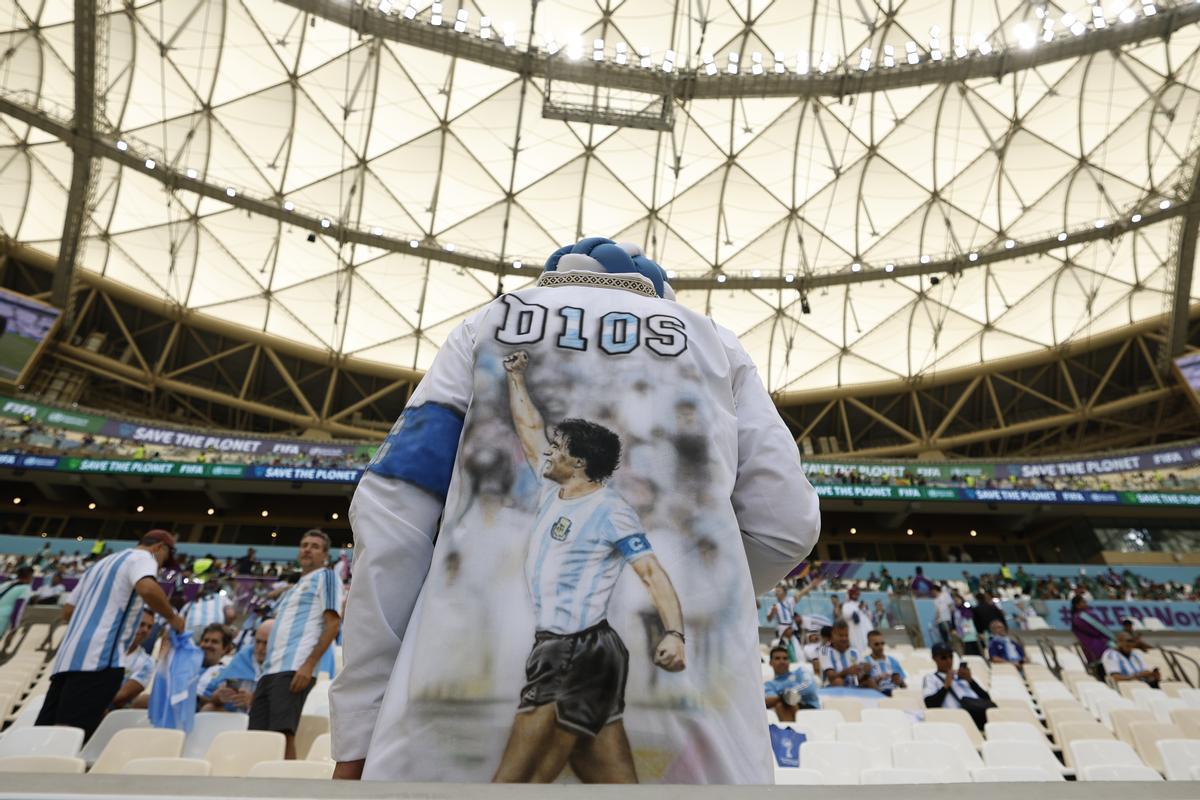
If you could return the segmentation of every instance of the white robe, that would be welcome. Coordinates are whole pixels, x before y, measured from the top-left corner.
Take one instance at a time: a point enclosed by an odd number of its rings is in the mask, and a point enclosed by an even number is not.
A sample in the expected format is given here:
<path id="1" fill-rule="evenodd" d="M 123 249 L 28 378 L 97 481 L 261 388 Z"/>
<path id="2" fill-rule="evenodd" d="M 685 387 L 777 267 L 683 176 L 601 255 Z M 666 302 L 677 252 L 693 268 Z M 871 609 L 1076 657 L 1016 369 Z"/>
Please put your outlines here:
<path id="1" fill-rule="evenodd" d="M 755 595 L 767 591 L 810 553 L 820 528 L 817 496 L 801 470 L 799 451 L 736 336 L 683 305 L 647 294 L 648 282 L 634 274 L 549 273 L 536 286 L 501 297 L 453 330 L 376 459 L 358 486 L 349 516 L 355 535 L 354 577 L 344 621 L 344 663 L 330 694 L 334 758 L 365 761 L 365 780 L 488 782 L 496 769 L 516 711 L 535 625 L 524 561 L 531 538 L 542 465 L 527 463 L 514 431 L 503 358 L 522 350 L 529 355 L 524 384 L 549 429 L 566 417 L 591 420 L 619 434 L 622 460 L 608 482 L 643 520 L 647 539 L 678 592 L 687 640 L 687 668 L 673 674 L 656 668 L 651 659 L 660 621 L 640 580 L 626 567 L 613 588 L 606 618 L 629 650 L 624 722 L 642 782 L 701 783 L 772 783 L 773 774 L 767 728 L 763 723 Z M 512 461 L 505 512 L 492 518 L 469 512 L 475 487 L 463 464 L 481 448 Z M 442 439 L 422 450 L 423 426 L 403 421 L 428 403 L 461 415 L 462 430 L 445 498 L 420 484 L 457 446 Z M 678 420 L 706 425 L 708 464 L 680 474 L 674 434 Z M 411 452 L 431 463 L 408 480 L 382 473 L 388 452 Z M 724 603 L 713 605 L 705 577 L 720 581 Z M 569 525 L 556 525 L 548 535 L 571 536 Z"/>

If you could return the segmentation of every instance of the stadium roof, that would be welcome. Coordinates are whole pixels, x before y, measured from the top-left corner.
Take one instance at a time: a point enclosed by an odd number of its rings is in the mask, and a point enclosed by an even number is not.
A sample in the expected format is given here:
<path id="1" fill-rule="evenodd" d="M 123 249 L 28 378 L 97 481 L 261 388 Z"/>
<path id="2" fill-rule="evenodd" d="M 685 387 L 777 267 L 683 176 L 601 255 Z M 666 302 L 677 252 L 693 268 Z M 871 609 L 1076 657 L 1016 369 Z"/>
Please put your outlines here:
<path id="1" fill-rule="evenodd" d="M 57 255 L 72 205 L 72 148 L 97 156 L 90 193 L 74 192 L 89 207 L 78 266 L 235 324 L 361 359 L 424 370 L 451 327 L 497 294 L 527 284 L 547 253 L 586 234 L 636 241 L 673 274 L 681 302 L 708 312 L 739 334 L 775 393 L 900 380 L 1057 346 L 1165 313 L 1178 275 L 1185 304 L 1200 294 L 1177 254 L 1196 229 L 1192 203 L 1200 105 L 1200 1 L 1163 6 L 1126 0 L 1088 4 L 861 2 L 559 0 L 532 5 L 528 0 L 481 0 L 463 5 L 385 0 L 365 6 L 329 0 L 138 0 L 98 16 L 95 125 L 77 120 L 75 5 L 64 0 L 3 0 L 0 77 L 0 227 L 15 240 Z"/>

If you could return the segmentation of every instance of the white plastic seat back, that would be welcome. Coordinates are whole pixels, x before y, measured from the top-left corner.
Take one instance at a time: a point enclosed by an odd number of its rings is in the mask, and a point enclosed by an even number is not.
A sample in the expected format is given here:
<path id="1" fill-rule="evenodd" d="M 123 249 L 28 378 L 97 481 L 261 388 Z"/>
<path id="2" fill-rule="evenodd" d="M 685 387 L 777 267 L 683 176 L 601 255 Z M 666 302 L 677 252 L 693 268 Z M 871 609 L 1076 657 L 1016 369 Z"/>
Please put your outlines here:
<path id="1" fill-rule="evenodd" d="M 333 762 L 289 760 L 280 760 L 262 761 L 255 764 L 251 767 L 248 774 L 248 778 L 306 779 L 317 780 L 331 780 L 334 767 Z"/>
<path id="2" fill-rule="evenodd" d="M 20 730 L 14 735 L 6 735 L 0 738 L 0 757 L 35 755 L 77 757 L 83 741 L 84 731 L 76 727 L 54 726 L 37 726 Z"/>
<path id="3" fill-rule="evenodd" d="M 837 727 L 837 742 L 847 742 L 860 745 L 869 752 L 869 766 L 875 768 L 888 768 L 892 766 L 891 748 L 892 742 L 892 734 L 886 726 L 867 723 L 845 723 Z"/>
<path id="4" fill-rule="evenodd" d="M 795 723 L 805 727 L 813 732 L 812 739 L 820 741 L 835 741 L 837 726 L 847 721 L 839 711 L 823 709 L 821 710 L 801 710 L 797 712 Z"/>
<path id="5" fill-rule="evenodd" d="M 184 731 L 153 728 L 147 729 L 135 729 L 118 730 L 98 757 L 90 770 L 90 774 L 119 774 L 125 767 L 129 761 L 139 758 L 157 757 L 174 758 L 179 757 L 184 743 Z"/>
<path id="6" fill-rule="evenodd" d="M 263 761 L 276 761 L 284 759 L 285 739 L 282 733 L 267 731 L 226 731 L 216 735 L 205 756 L 212 766 L 212 775 L 226 777 L 245 777 L 254 765 Z"/>
<path id="7" fill-rule="evenodd" d="M 953 782 L 945 779 L 942 773 L 930 769 L 914 768 L 876 768 L 864 769 L 860 774 L 860 784 L 865 785 L 901 785 L 947 783 Z"/>
<path id="8" fill-rule="evenodd" d="M 1155 782 L 1164 780 L 1157 771 L 1145 766 L 1127 765 L 1093 765 L 1081 769 L 1077 778 L 1081 781 L 1109 781 L 1132 782 Z"/>
<path id="9" fill-rule="evenodd" d="M 1001 767 L 986 767 L 978 769 L 972 771 L 973 782 L 980 783 L 1052 782 L 1065 780 L 1059 772 L 1054 772 L 1036 767 L 1020 766 L 1005 766 Z"/>
<path id="10" fill-rule="evenodd" d="M 1077 739 L 1070 742 L 1069 746 L 1075 768 L 1081 770 L 1089 766 L 1112 765 L 1145 766 L 1134 750 L 1124 742 L 1099 740 Z"/>
<path id="11" fill-rule="evenodd" d="M 110 712 L 104 717 L 94 733 L 80 752 L 80 757 L 90 764 L 94 763 L 116 733 L 121 730 L 139 728 L 151 728 L 146 710 L 137 709 L 119 709 Z"/>
<path id="12" fill-rule="evenodd" d="M 1028 741 L 1045 745 L 1047 741 L 1045 735 L 1031 724 L 1027 722 L 999 722 L 988 722 L 985 726 L 985 734 L 987 741 Z"/>
<path id="13" fill-rule="evenodd" d="M 322 761 L 327 760 L 332 760 L 331 753 L 331 734 L 327 733 L 323 733 L 315 738 L 306 756 L 306 760 Z"/>
<path id="14" fill-rule="evenodd" d="M 42 693 L 34 696 L 27 700 L 21 708 L 13 722 L 5 733 L 7 733 L 15 729 L 25 728 L 34 726 L 45 700 L 46 694 Z"/>
<path id="15" fill-rule="evenodd" d="M 914 726 L 913 731 L 914 741 L 936 741 L 946 744 L 952 748 L 958 757 L 960 763 L 970 770 L 984 766 L 973 744 L 959 725 L 952 723 L 938 723 L 926 722 Z"/>
<path id="16" fill-rule="evenodd" d="M 813 769 L 776 767 L 774 772 L 776 785 L 824 785 L 825 781 L 822 773 Z"/>
<path id="17" fill-rule="evenodd" d="M 861 723 L 882 725 L 888 729 L 892 737 L 892 742 L 911 741 L 913 721 L 912 716 L 903 710 L 885 708 L 863 709 L 861 716 Z"/>
<path id="18" fill-rule="evenodd" d="M 202 759 L 159 757 L 133 759 L 126 763 L 120 774 L 127 775 L 176 776 L 184 777 L 203 776 L 209 776 L 212 768 L 207 761 Z"/>
<path id="19" fill-rule="evenodd" d="M 183 758 L 204 759 L 213 741 L 220 733 L 228 731 L 246 731 L 248 723 L 248 715 L 239 713 L 211 712 L 196 713 L 193 729 L 186 737 L 182 754 Z"/>
<path id="20" fill-rule="evenodd" d="M 988 767 L 1008 767 L 1031 766 L 1061 773 L 1063 768 L 1048 745 L 1025 741 L 987 741 L 983 747 L 983 760 Z"/>
<path id="21" fill-rule="evenodd" d="M 86 767 L 86 763 L 82 758 L 61 756 L 28 755 L 24 756 L 13 756 L 0 758 L 0 773 L 63 774 L 84 774 Z"/>
<path id="22" fill-rule="evenodd" d="M 826 784 L 858 785 L 861 771 L 869 765 L 869 756 L 865 749 L 858 745 L 845 742 L 805 742 L 800 749 L 800 764 L 802 769 L 814 769 L 821 773 Z"/>
<path id="23" fill-rule="evenodd" d="M 908 741 L 893 743 L 892 750 L 893 763 L 897 765 L 916 765 L 939 773 L 945 782 L 971 782 L 970 771 L 959 759 L 953 747 L 945 743 L 936 741 Z"/>
<path id="24" fill-rule="evenodd" d="M 1163 762 L 1165 776 L 1169 780 L 1192 780 L 1191 773 L 1194 768 L 1200 767 L 1200 740 L 1190 739 L 1183 740 L 1159 740 L 1156 744 Z"/>

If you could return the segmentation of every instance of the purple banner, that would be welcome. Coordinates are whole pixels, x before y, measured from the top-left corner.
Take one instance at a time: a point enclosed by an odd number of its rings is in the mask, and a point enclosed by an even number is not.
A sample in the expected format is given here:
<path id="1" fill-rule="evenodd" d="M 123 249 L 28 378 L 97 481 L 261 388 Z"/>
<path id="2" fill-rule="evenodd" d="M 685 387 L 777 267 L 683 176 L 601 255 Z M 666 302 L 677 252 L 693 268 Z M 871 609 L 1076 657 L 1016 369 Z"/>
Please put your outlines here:
<path id="1" fill-rule="evenodd" d="M 1130 618 L 1140 621 L 1152 618 L 1157 619 L 1168 629 L 1182 631 L 1200 631 L 1200 603 L 1192 602 L 1133 601 L 1096 601 L 1088 604 L 1088 610 L 1101 622 L 1114 631 L 1120 628 L 1123 619 Z M 1069 601 L 1047 600 L 1045 604 L 1047 608 L 1046 621 L 1056 629 L 1070 629 L 1071 618 Z"/>

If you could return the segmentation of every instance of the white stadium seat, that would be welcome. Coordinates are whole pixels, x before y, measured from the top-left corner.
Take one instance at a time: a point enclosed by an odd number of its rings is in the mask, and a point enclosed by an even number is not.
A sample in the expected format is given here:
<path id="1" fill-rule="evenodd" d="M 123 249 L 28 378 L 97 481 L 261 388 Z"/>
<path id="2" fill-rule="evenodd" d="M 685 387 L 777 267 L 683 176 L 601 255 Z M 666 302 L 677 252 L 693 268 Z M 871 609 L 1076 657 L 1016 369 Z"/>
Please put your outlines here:
<path id="1" fill-rule="evenodd" d="M 81 728 L 60 726 L 27 727 L 14 735 L 6 735 L 0 739 L 0 757 L 36 755 L 52 756 L 77 757 L 83 741 L 84 732 Z"/>
<path id="2" fill-rule="evenodd" d="M 984 766 L 973 744 L 959 725 L 952 723 L 938 723 L 926 722 L 914 726 L 913 731 L 914 741 L 933 741 L 940 742 L 949 746 L 953 749 L 962 765 L 968 769 L 973 769 Z"/>
<path id="3" fill-rule="evenodd" d="M 149 758 L 135 758 L 126 763 L 120 772 L 125 775 L 179 776 L 183 777 L 200 776 L 208 776 L 211 772 L 211 766 L 206 760 L 189 758 L 151 757 Z"/>
<path id="4" fill-rule="evenodd" d="M 796 726 L 801 726 L 813 734 L 811 738 L 818 741 L 836 741 L 836 732 L 838 725 L 846 723 L 845 719 L 839 711 L 823 709 L 821 710 L 801 710 L 796 715 Z"/>
<path id="5" fill-rule="evenodd" d="M 1019 766 L 1004 766 L 1002 767 L 984 767 L 972 771 L 973 782 L 982 783 L 1050 782 L 1064 780 L 1061 774 L 1037 767 Z"/>
<path id="6" fill-rule="evenodd" d="M 1044 746 L 1048 743 L 1045 734 L 1028 722 L 988 722 L 985 726 L 985 734 L 987 741 L 1030 741 Z"/>
<path id="7" fill-rule="evenodd" d="M 334 767 L 334 762 L 289 760 L 274 760 L 255 763 L 250 769 L 247 777 L 256 778 L 301 779 L 326 780 L 331 780 Z"/>
<path id="8" fill-rule="evenodd" d="M 912 735 L 913 717 L 904 711 L 896 709 L 880 708 L 873 709 L 867 708 L 862 711 L 861 719 L 862 723 L 881 725 L 889 729 L 893 742 L 911 741 Z"/>
<path id="9" fill-rule="evenodd" d="M 983 747 L 983 762 L 990 767 L 1010 767 L 1031 766 L 1060 773 L 1067 771 L 1054 755 L 1047 744 L 1024 741 L 986 741 Z"/>
<path id="10" fill-rule="evenodd" d="M 1192 770 L 1200 765 L 1200 740 L 1192 739 L 1184 740 L 1159 740 L 1156 744 L 1163 762 L 1165 777 L 1169 780 L 1192 780 Z"/>
<path id="11" fill-rule="evenodd" d="M 800 748 L 800 763 L 802 768 L 816 770 L 821 774 L 826 784 L 855 785 L 859 783 L 861 771 L 869 765 L 869 755 L 865 749 L 858 745 L 844 742 L 805 742 Z"/>
<path id="12" fill-rule="evenodd" d="M 248 723 L 248 715 L 239 713 L 209 712 L 196 713 L 192 731 L 187 735 L 181 756 L 185 758 L 200 759 L 205 757 L 214 739 L 221 733 L 228 731 L 246 731 Z"/>
<path id="13" fill-rule="evenodd" d="M 322 733 L 314 739 L 305 757 L 306 760 L 332 760 L 331 753 L 331 735 L 328 733 Z"/>
<path id="14" fill-rule="evenodd" d="M 861 746 L 869 753 L 869 765 L 874 768 L 888 768 L 892 766 L 891 748 L 893 740 L 891 731 L 886 726 L 867 723 L 845 723 L 837 727 L 837 741 L 853 743 Z"/>
<path id="15" fill-rule="evenodd" d="M 1081 740 L 1077 739 L 1070 742 L 1069 746 L 1075 768 L 1081 770 L 1089 766 L 1106 765 L 1115 765 L 1144 766 L 1142 761 L 1128 744 L 1119 741 L 1089 740 Z"/>
<path id="16" fill-rule="evenodd" d="M 86 767 L 86 763 L 82 758 L 61 756 L 29 755 L 25 756 L 13 756 L 0 758 L 0 773 L 63 774 L 84 774 Z"/>
<path id="17" fill-rule="evenodd" d="M 117 731 L 91 767 L 90 774 L 118 774 L 123 770 L 129 761 L 139 758 L 158 757 L 172 758 L 179 757 L 184 744 L 184 731 L 153 728 L 151 729 L 126 729 Z"/>
<path id="18" fill-rule="evenodd" d="M 284 755 L 285 739 L 282 733 L 267 731 L 224 731 L 215 737 L 204 758 L 212 765 L 212 775 L 226 777 L 245 777 L 253 766 L 259 762 L 283 760 Z"/>
<path id="19" fill-rule="evenodd" d="M 14 730 L 33 726 L 41 709 L 45 699 L 45 694 L 41 693 L 27 699 L 21 708 L 13 722 L 5 732 L 5 735 Z"/>
<path id="20" fill-rule="evenodd" d="M 80 752 L 80 757 L 90 764 L 94 763 L 109 742 L 118 731 L 133 728 L 149 728 L 150 724 L 146 710 L 133 709 L 119 709 L 110 712 L 104 717 L 96 730 Z"/>
<path id="21" fill-rule="evenodd" d="M 1154 782 L 1164 780 L 1159 773 L 1147 766 L 1129 765 L 1092 765 L 1081 769 L 1078 776 L 1080 781 L 1105 781 L 1138 782 L 1147 781 Z"/>
<path id="22" fill-rule="evenodd" d="M 867 768 L 860 773 L 860 783 L 864 785 L 886 785 L 947 783 L 953 782 L 945 779 L 942 773 L 930 769 L 910 768 Z"/>
<path id="23" fill-rule="evenodd" d="M 775 784 L 780 785 L 822 785 L 826 782 L 821 772 L 813 769 L 777 767 L 775 769 Z"/>
<path id="24" fill-rule="evenodd" d="M 893 763 L 897 765 L 919 765 L 923 768 L 938 772 L 945 782 L 971 782 L 970 770 L 959 759 L 953 747 L 942 742 L 932 741 L 895 742 L 892 747 Z"/>

